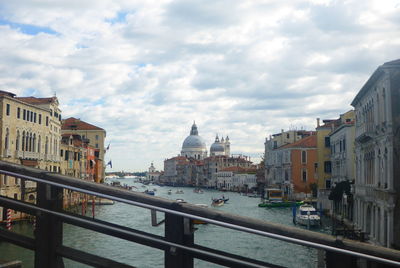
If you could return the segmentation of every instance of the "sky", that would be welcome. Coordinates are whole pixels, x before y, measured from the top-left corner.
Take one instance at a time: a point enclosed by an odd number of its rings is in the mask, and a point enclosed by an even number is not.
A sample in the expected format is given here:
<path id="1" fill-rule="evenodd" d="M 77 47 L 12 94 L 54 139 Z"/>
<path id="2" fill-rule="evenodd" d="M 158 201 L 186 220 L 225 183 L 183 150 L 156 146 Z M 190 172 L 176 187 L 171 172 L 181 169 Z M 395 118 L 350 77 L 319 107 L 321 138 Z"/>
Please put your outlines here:
<path id="1" fill-rule="evenodd" d="M 106 145 L 111 144 L 104 160 L 112 162 L 112 169 L 108 166 L 106 171 L 144 171 L 154 162 L 155 168 L 163 170 L 163 160 L 178 155 L 194 121 L 208 148 L 214 141 L 216 134 L 230 137 L 231 153 L 249 156 L 257 164 L 263 155 L 265 138 L 284 129 L 300 129 L 315 130 L 316 118 L 333 119 L 353 108 L 349 105 L 357 93 L 377 67 L 385 62 L 400 58 L 400 0 L 358 0 L 340 1 L 318 0 L 255 0 L 251 1 L 235 0 L 120 0 L 65 0 L 0 0 L 0 90 L 10 91 L 20 96 L 49 97 L 57 95 L 63 118 L 75 117 L 102 128 L 107 132 Z"/>

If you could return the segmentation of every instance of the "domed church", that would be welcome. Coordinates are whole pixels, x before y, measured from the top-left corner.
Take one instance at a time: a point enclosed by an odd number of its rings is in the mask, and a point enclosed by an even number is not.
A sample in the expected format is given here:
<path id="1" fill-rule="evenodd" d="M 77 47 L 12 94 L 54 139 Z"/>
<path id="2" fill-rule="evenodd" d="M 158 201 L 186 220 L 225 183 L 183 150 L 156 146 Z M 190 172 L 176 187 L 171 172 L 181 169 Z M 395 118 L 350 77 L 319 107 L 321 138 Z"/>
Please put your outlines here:
<path id="1" fill-rule="evenodd" d="M 225 140 L 224 140 L 223 136 L 220 141 L 218 136 L 218 134 L 215 139 L 215 142 L 211 145 L 210 150 L 210 156 L 217 156 L 222 155 L 229 156 L 230 154 L 230 143 L 228 135 Z"/>
<path id="2" fill-rule="evenodd" d="M 202 137 L 198 135 L 198 131 L 197 126 L 194 121 L 190 132 L 190 136 L 186 137 L 184 141 L 182 146 L 181 155 L 186 157 L 188 158 L 192 158 L 200 160 L 203 160 L 206 156 L 207 158 L 207 150 L 206 145 Z"/>

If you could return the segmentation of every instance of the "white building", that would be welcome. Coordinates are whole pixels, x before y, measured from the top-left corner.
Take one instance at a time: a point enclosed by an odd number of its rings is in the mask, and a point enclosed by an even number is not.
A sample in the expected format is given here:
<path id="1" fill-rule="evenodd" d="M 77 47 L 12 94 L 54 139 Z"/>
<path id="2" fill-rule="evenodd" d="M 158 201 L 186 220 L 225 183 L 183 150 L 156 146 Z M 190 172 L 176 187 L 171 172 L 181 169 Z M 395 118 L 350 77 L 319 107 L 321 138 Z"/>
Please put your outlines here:
<path id="1" fill-rule="evenodd" d="M 341 182 L 346 182 L 350 184 L 354 183 L 355 179 L 354 143 L 355 135 L 355 124 L 354 111 L 350 110 L 340 116 L 335 125 L 336 126 L 329 135 L 331 150 L 331 161 L 332 165 L 331 180 L 331 186 L 333 187 Z M 345 218 L 353 221 L 354 204 L 352 198 L 344 193 L 338 207 L 336 209 L 335 213 L 340 213 Z M 331 206 L 322 206 L 327 207 L 331 208 Z M 352 196 L 354 193 L 351 193 Z"/>
<path id="2" fill-rule="evenodd" d="M 185 139 L 182 146 L 181 155 L 186 157 L 187 158 L 191 158 L 199 160 L 201 160 L 207 157 L 207 152 L 206 145 L 202 137 L 198 135 L 198 131 L 197 126 L 194 122 L 193 124 L 189 136 L 185 138 Z"/>
<path id="3" fill-rule="evenodd" d="M 238 167 L 230 167 L 216 173 L 217 189 L 224 189 L 230 191 L 236 191 L 253 188 L 257 186 L 255 169 L 246 169 Z"/>
<path id="4" fill-rule="evenodd" d="M 400 248 L 400 209 L 399 205 L 400 175 L 400 59 L 382 65 L 375 71 L 358 93 L 352 103 L 355 109 L 356 118 L 355 141 L 356 174 L 355 195 L 355 205 L 356 209 L 355 222 L 364 231 L 368 233 L 371 241 L 382 246 Z"/>

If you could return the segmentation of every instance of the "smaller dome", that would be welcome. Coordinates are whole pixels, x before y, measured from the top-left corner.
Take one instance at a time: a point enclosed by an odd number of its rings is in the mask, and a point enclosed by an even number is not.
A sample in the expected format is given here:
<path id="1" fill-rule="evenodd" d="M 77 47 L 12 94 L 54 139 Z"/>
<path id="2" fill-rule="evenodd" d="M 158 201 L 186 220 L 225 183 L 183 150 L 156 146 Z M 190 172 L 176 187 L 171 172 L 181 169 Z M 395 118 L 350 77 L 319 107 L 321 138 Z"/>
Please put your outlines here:
<path id="1" fill-rule="evenodd" d="M 225 151 L 224 146 L 220 143 L 214 143 L 211 145 L 210 152 L 223 152 Z"/>
<path id="2" fill-rule="evenodd" d="M 224 152 L 225 150 L 224 146 L 220 141 L 218 137 L 218 134 L 215 139 L 215 142 L 211 145 L 210 149 L 210 153 L 215 152 Z"/>

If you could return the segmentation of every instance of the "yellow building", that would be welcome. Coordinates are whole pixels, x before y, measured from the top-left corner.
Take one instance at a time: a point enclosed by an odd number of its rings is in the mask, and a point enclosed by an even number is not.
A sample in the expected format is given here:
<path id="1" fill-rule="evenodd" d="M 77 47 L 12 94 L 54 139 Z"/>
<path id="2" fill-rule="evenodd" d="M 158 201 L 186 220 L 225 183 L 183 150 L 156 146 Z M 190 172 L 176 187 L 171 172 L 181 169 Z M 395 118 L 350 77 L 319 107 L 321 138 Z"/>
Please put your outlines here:
<path id="1" fill-rule="evenodd" d="M 0 144 L 0 158 L 1 160 L 51 171 L 58 172 L 60 168 L 59 146 L 61 135 L 61 112 L 58 107 L 59 103 L 56 97 L 45 98 L 25 97 L 17 97 L 12 92 L 0 91 L 0 133 L 1 137 Z M 2 175 L 0 177 L 0 194 L 22 200 L 28 200 L 35 203 L 35 183 L 22 181 L 13 177 Z M 0 207 L 0 220 L 5 219 L 5 211 Z M 18 218 L 23 215 L 16 213 L 12 218 Z"/>
<path id="2" fill-rule="evenodd" d="M 104 160 L 105 151 L 106 151 L 104 142 L 106 137 L 106 131 L 103 129 L 78 119 L 72 117 L 62 120 L 62 128 L 61 133 L 64 134 L 80 135 L 83 139 L 88 140 L 90 146 L 96 149 L 95 156 L 103 166 L 101 171 L 99 175 L 100 183 L 104 180 L 105 173 Z"/>

